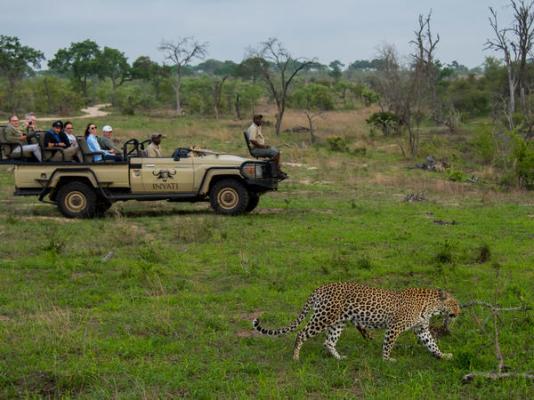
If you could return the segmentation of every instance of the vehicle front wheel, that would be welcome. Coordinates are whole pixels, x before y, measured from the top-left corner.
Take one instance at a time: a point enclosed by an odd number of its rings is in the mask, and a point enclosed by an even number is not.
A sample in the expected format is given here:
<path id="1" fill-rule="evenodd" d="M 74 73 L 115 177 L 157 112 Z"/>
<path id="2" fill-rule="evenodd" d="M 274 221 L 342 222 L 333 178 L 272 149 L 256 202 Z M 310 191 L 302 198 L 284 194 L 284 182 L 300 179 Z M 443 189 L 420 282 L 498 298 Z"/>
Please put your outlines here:
<path id="1" fill-rule="evenodd" d="M 249 203 L 249 193 L 245 186 L 239 181 L 235 179 L 223 179 L 212 186 L 209 195 L 211 206 L 216 213 L 227 215 L 238 215 L 244 213 Z"/>
<path id="2" fill-rule="evenodd" d="M 71 182 L 62 186 L 58 191 L 56 198 L 57 204 L 60 211 L 66 218 L 91 218 L 95 216 L 96 210 L 96 194 L 92 188 L 86 184 L 81 182 Z"/>
<path id="3" fill-rule="evenodd" d="M 249 195 L 249 202 L 245 210 L 246 212 L 250 212 L 254 210 L 257 206 L 259 204 L 260 196 L 258 193 L 252 192 Z"/>

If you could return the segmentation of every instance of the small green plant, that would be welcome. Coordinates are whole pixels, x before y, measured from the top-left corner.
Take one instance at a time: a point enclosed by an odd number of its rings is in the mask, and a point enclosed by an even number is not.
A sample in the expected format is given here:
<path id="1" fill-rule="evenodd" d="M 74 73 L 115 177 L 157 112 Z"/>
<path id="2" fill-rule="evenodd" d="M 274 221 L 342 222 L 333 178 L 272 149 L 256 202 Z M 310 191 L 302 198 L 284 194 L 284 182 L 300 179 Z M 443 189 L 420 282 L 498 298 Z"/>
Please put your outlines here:
<path id="1" fill-rule="evenodd" d="M 338 136 L 332 136 L 326 138 L 326 142 L 328 147 L 330 151 L 337 152 L 349 152 L 350 150 L 346 139 Z"/>
<path id="2" fill-rule="evenodd" d="M 478 248 L 476 261 L 479 263 L 485 263 L 490 260 L 491 256 L 491 250 L 488 244 L 483 244 Z"/>
<path id="3" fill-rule="evenodd" d="M 459 170 L 456 170 L 452 168 L 450 168 L 447 172 L 447 176 L 450 181 L 457 182 L 463 182 L 467 179 L 467 175 L 463 172 Z"/>
<path id="4" fill-rule="evenodd" d="M 435 261 L 440 264 L 451 264 L 453 261 L 452 247 L 450 243 L 446 240 L 439 248 L 435 256 Z"/>
<path id="5" fill-rule="evenodd" d="M 359 269 L 369 270 L 372 269 L 372 264 L 370 260 L 367 256 L 365 256 L 358 259 L 356 264 Z"/>

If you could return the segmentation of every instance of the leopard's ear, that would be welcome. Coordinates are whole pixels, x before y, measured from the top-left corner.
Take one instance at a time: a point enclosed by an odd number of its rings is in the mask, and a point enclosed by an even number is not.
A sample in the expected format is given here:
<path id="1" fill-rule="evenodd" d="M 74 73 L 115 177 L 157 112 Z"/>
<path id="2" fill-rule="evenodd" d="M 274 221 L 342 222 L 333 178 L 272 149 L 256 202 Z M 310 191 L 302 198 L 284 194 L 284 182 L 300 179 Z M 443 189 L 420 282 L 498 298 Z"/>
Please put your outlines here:
<path id="1" fill-rule="evenodd" d="M 439 298 L 442 301 L 446 300 L 447 296 L 447 292 L 440 288 L 439 290 L 438 288 Z"/>

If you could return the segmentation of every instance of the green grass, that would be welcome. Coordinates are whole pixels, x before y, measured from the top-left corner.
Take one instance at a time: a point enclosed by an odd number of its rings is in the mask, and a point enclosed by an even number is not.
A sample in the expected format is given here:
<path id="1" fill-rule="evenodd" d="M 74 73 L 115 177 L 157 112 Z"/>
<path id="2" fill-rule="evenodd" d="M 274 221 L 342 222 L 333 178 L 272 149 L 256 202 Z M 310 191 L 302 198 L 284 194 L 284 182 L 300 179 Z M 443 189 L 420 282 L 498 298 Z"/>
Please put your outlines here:
<path id="1" fill-rule="evenodd" d="M 250 215 L 231 218 L 214 215 L 205 204 L 129 203 L 115 205 L 103 220 L 64 220 L 54 207 L 29 198 L 14 198 L 12 176 L 3 167 L 0 176 L 0 398 L 248 398 L 371 398 L 375 399 L 408 398 L 532 398 L 534 393 L 532 383 L 518 378 L 494 382 L 479 380 L 464 386 L 460 379 L 469 371 L 488 371 L 496 368 L 492 321 L 487 309 L 467 308 L 452 328 L 452 334 L 438 340 L 443 351 L 454 353 L 453 361 L 436 361 L 408 332 L 401 336 L 393 352 L 396 364 L 381 360 L 382 331 L 374 332 L 374 341 L 364 341 L 355 329 L 347 327 L 337 347 L 348 359 L 339 362 L 327 355 L 320 336 L 305 343 L 299 363 L 291 360 L 294 337 L 272 338 L 252 335 L 251 320 L 260 313 L 264 325 L 276 327 L 290 323 L 314 288 L 330 281 L 353 280 L 387 288 L 444 287 L 462 302 L 477 299 L 493 302 L 497 292 L 499 304 L 511 306 L 534 303 L 534 214 L 531 195 L 524 193 L 495 193 L 489 188 L 446 182 L 446 176 L 408 169 L 397 153 L 383 150 L 381 142 L 369 143 L 366 156 L 332 153 L 321 147 L 298 147 L 299 140 L 286 136 L 278 140 L 289 159 L 320 168 L 288 167 L 291 179 L 281 184 L 280 191 L 263 196 L 257 210 Z M 129 133 L 163 130 L 168 136 L 168 146 L 192 140 L 227 151 L 242 150 L 241 135 L 230 136 L 232 122 L 125 119 L 117 116 L 110 123 Z M 534 371 L 533 316 L 532 311 L 503 313 L 500 323 L 501 347 L 507 364 L 514 371 Z M 403 195 L 424 188 L 428 202 L 403 203 Z M 379 174 L 394 180 L 377 180 Z"/>

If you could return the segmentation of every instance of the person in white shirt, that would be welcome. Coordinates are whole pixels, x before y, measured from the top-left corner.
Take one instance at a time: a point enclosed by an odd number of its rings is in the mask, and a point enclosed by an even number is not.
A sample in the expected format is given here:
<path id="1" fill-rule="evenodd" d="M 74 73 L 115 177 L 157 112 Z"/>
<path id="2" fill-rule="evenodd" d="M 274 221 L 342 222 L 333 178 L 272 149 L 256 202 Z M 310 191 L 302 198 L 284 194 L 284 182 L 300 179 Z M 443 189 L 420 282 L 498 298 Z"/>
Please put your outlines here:
<path id="1" fill-rule="evenodd" d="M 277 170 L 278 177 L 283 179 L 287 178 L 287 174 L 280 169 L 280 152 L 277 148 L 265 144 L 265 139 L 262 134 L 261 127 L 263 123 L 263 115 L 259 114 L 253 115 L 253 122 L 246 131 L 246 135 L 252 147 L 251 152 L 254 157 L 267 157 L 272 159 L 275 163 Z"/>

